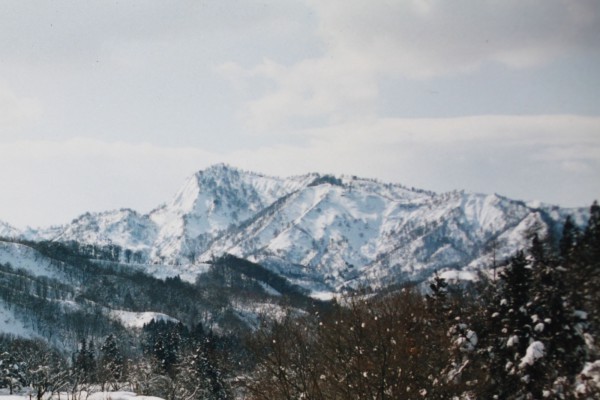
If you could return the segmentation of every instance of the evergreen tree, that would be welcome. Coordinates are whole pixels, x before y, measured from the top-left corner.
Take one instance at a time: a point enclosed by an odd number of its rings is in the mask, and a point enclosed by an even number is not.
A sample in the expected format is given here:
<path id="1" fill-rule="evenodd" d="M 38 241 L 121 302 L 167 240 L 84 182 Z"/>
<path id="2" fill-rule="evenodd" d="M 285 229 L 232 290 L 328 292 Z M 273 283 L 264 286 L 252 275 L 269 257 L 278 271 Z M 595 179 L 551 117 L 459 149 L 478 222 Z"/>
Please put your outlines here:
<path id="1" fill-rule="evenodd" d="M 146 334 L 145 343 L 145 351 L 153 357 L 155 366 L 156 372 L 168 375 L 171 379 L 177 374 L 177 366 L 180 357 L 179 353 L 184 344 L 185 339 L 188 335 L 186 328 L 182 323 L 177 323 L 161 321 L 157 322 L 153 320 L 143 328 Z"/>
<path id="2" fill-rule="evenodd" d="M 125 365 L 124 358 L 118 346 L 116 338 L 112 333 L 105 340 L 100 349 L 101 355 L 99 365 L 99 377 L 103 391 L 106 384 L 117 390 L 117 384 L 123 381 L 125 369 Z"/>
<path id="3" fill-rule="evenodd" d="M 488 340 L 489 344 L 488 349 L 490 380 L 484 394 L 486 398 L 513 399 L 525 394 L 527 390 L 521 379 L 523 375 L 519 368 L 520 360 L 524 357 L 530 342 L 532 330 L 528 307 L 530 299 L 529 294 L 531 286 L 531 269 L 523 251 L 519 251 L 500 274 L 501 279 L 498 296 L 495 306 L 490 308 L 491 331 Z"/>
<path id="4" fill-rule="evenodd" d="M 548 393 L 564 392 L 573 381 L 573 377 L 582 369 L 585 358 L 585 342 L 580 327 L 582 322 L 572 305 L 568 287 L 566 283 L 568 270 L 561 265 L 569 261 L 564 256 L 564 250 L 571 254 L 565 243 L 574 239 L 563 237 L 560 259 L 539 250 L 539 245 L 534 241 L 532 245 L 532 259 L 533 277 L 531 315 L 533 327 L 533 337 L 544 344 L 545 354 L 543 361 L 535 364 L 537 371 L 531 371 L 537 376 L 531 376 L 538 386 Z M 572 228 L 567 227 L 567 235 L 572 235 Z M 557 379 L 562 383 L 557 387 Z M 544 369 L 540 369 L 545 364 Z"/>
<path id="5" fill-rule="evenodd" d="M 563 226 L 562 235 L 559 244 L 559 251 L 561 259 L 568 262 L 571 258 L 576 245 L 578 241 L 579 231 L 577 227 L 570 216 L 568 216 L 565 221 Z"/>
<path id="6" fill-rule="evenodd" d="M 225 379 L 225 375 L 219 353 L 217 339 L 212 333 L 209 333 L 184 357 L 180 372 L 183 383 L 182 388 L 187 394 L 186 398 L 213 400 L 225 400 L 231 398 L 231 393 L 228 385 Z"/>
<path id="7" fill-rule="evenodd" d="M 599 250 L 598 246 L 600 243 L 600 206 L 597 201 L 594 201 L 590 208 L 590 217 L 585 232 L 586 238 L 594 248 L 596 255 Z"/>
<path id="8" fill-rule="evenodd" d="M 86 356 L 87 377 L 89 382 L 96 382 L 97 378 L 97 371 L 96 348 L 93 339 L 89 341 L 88 347 L 87 358 Z"/>
<path id="9" fill-rule="evenodd" d="M 91 383 L 95 381 L 96 377 L 96 365 L 93 342 L 91 340 L 89 347 L 85 338 L 81 340 L 79 349 L 74 356 L 73 367 L 74 375 L 78 382 L 83 383 Z"/>
<path id="10" fill-rule="evenodd" d="M 597 335 L 600 334 L 600 207 L 595 200 L 590 209 L 590 217 L 587 225 L 577 250 L 577 258 L 576 260 L 580 285 L 576 290 L 580 293 L 580 304 L 576 304 L 588 313 L 592 331 Z"/>
<path id="11" fill-rule="evenodd" d="M 436 271 L 430 280 L 429 285 L 430 292 L 426 296 L 428 310 L 439 319 L 443 320 L 447 320 L 452 312 L 449 306 L 448 297 L 448 285 L 445 279 L 439 275 L 437 271 Z"/>
<path id="12" fill-rule="evenodd" d="M 570 265 L 576 254 L 575 229 L 567 225 L 567 234 L 573 236 L 561 239 L 559 254 L 553 251 L 548 239 L 540 238 L 537 233 L 533 234 L 528 258 L 522 251 L 515 256 L 501 273 L 496 304 L 489 312 L 489 330 L 485 339 L 490 360 L 489 383 L 484 391 L 485 398 L 519 399 L 536 398 L 565 398 L 571 393 L 577 375 L 583 366 L 586 354 L 583 330 L 585 314 L 576 312 L 573 306 L 568 277 L 573 272 Z"/>
<path id="13" fill-rule="evenodd" d="M 12 395 L 14 390 L 20 388 L 20 365 L 12 353 L 6 351 L 0 353 L 0 387 L 9 387 L 9 394 Z"/>

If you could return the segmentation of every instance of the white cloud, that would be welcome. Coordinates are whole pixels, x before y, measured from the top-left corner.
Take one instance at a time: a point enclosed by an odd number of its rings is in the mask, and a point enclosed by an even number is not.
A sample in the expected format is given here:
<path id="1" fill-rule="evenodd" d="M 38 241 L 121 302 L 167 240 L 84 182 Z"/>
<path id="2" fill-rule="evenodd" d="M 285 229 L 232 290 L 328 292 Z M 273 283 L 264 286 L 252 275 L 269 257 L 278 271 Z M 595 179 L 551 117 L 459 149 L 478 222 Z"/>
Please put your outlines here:
<path id="1" fill-rule="evenodd" d="M 491 116 L 429 119 L 377 119 L 353 121 L 305 131 L 307 142 L 304 146 L 279 145 L 267 146 L 251 151 L 244 150 L 222 155 L 221 159 L 244 168 L 282 176 L 306 173 L 311 171 L 372 177 L 416 187 L 440 191 L 463 189 L 486 193 L 500 193 L 511 197 L 529 200 L 537 199 L 567 206 L 586 205 L 600 196 L 600 186 L 597 179 L 600 174 L 600 118 L 563 115 L 550 116 Z"/>
<path id="2" fill-rule="evenodd" d="M 249 103 L 242 113 L 242 118 L 250 129 L 265 132 L 270 130 L 275 131 L 282 129 L 300 129 L 317 124 L 338 123 L 352 118 L 356 115 L 365 116 L 371 113 L 378 93 L 377 81 L 363 59 L 351 57 L 343 60 L 338 58 L 308 59 L 289 67 L 267 60 L 252 70 L 248 75 L 253 78 L 259 78 L 272 83 L 277 88 L 268 92 Z"/>
<path id="3" fill-rule="evenodd" d="M 34 63 L 41 68 L 55 63 L 63 67 L 71 67 L 76 63 L 80 67 L 88 67 L 100 57 L 104 63 L 117 48 L 160 46 L 166 44 L 185 47 L 188 57 L 203 55 L 212 47 L 223 47 L 232 55 L 244 49 L 237 49 L 234 43 L 242 43 L 247 38 L 257 38 L 274 37 L 273 32 L 278 32 L 281 37 L 286 39 L 304 29 L 302 18 L 306 13 L 306 7 L 301 0 L 225 0 L 206 2 L 194 0 L 181 0 L 174 2 L 166 2 L 159 0 L 130 0 L 118 2 L 95 0 L 83 2 L 71 0 L 58 0 L 33 5 L 17 0 L 4 0 L 0 17 L 0 35 L 6 39 L 0 42 L 0 51 L 3 55 L 3 61 L 28 66 Z"/>
<path id="4" fill-rule="evenodd" d="M 589 163 L 580 161 L 565 161 L 561 162 L 561 168 L 566 171 L 568 172 L 577 173 L 585 173 L 594 172 Z"/>
<path id="5" fill-rule="evenodd" d="M 9 129 L 13 130 L 21 127 L 36 120 L 40 117 L 42 111 L 42 107 L 36 99 L 16 95 L 7 85 L 0 81 L 0 129 L 6 130 Z"/>
<path id="6" fill-rule="evenodd" d="M 388 72 L 420 77 L 458 72 L 476 67 L 486 61 L 494 60 L 515 67 L 532 66 L 569 52 L 576 48 L 597 51 L 596 45 L 600 32 L 598 22 L 599 10 L 594 0 L 577 1 L 561 0 L 507 0 L 500 2 L 487 2 L 463 0 L 450 2 L 442 0 L 382 1 L 365 2 L 360 0 L 334 0 L 329 2 L 311 1 L 320 16 L 320 33 L 333 51 L 351 51 L 371 60 L 375 68 Z"/>
<path id="7" fill-rule="evenodd" d="M 600 174 L 600 118 L 569 116 L 514 117 L 509 116 L 436 119 L 391 119 L 368 122 L 350 122 L 312 131 L 305 146 L 267 145 L 251 150 L 234 150 L 218 153 L 190 147 L 163 147 L 154 145 L 81 139 L 61 141 L 29 141 L 5 142 L 0 145 L 0 180 L 3 184 L 3 194 L 0 198 L 1 220 L 20 225 L 62 223 L 84 212 L 126 207 L 147 211 L 172 197 L 185 179 L 195 171 L 218 162 L 225 162 L 242 168 L 279 176 L 295 175 L 314 171 L 326 173 L 351 174 L 438 191 L 462 189 L 487 193 L 497 192 L 514 198 L 533 199 L 570 206 L 590 204 L 593 199 L 600 197 L 600 185 L 597 178 Z"/>
<path id="8" fill-rule="evenodd" d="M 499 2 L 430 0 L 394 1 L 335 0 L 327 1 L 312 1 L 308 3 L 314 8 L 319 22 L 318 31 L 324 50 L 322 55 L 286 65 L 268 59 L 248 70 L 228 62 L 222 70 L 239 84 L 241 80 L 258 79 L 263 81 L 263 90 L 248 103 L 241 116 L 249 128 L 262 132 L 302 128 L 316 124 L 334 123 L 374 114 L 382 77 L 421 79 L 467 73 L 492 62 L 516 69 L 536 67 L 561 57 L 568 57 L 580 52 L 597 52 L 600 39 L 599 8 L 594 0 L 573 1 L 565 0 L 511 0 Z"/>
<path id="9" fill-rule="evenodd" d="M 35 6 L 16 0 L 4 2 L 0 22 L 1 43 L 0 88 L 0 178 L 4 186 L 0 202 L 1 218 L 18 224 L 61 222 L 85 211 L 127 206 L 145 211 L 170 197 L 188 174 L 218 161 L 281 176 L 316 171 L 357 174 L 437 190 L 463 188 L 569 204 L 585 204 L 600 193 L 596 177 L 600 174 L 599 118 L 567 115 L 493 116 L 428 119 L 400 119 L 389 115 L 436 115 L 450 101 L 456 101 L 448 115 L 469 115 L 481 96 L 493 107 L 481 108 L 479 113 L 508 112 L 494 106 L 515 100 L 516 104 L 546 93 L 558 101 L 542 103 L 534 112 L 578 112 L 582 105 L 572 99 L 592 99 L 596 75 L 589 72 L 592 58 L 576 59 L 586 52 L 598 57 L 600 24 L 597 0 L 512 0 L 498 1 L 456 0 L 353 0 L 181 1 L 174 5 L 159 1 L 85 2 L 62 0 Z M 426 82 L 447 83 L 488 70 L 472 81 L 460 80 L 461 90 L 447 96 L 433 108 L 426 97 L 411 98 Z M 564 63 L 529 86 L 523 73 L 558 60 Z M 391 90 L 401 104 L 391 104 L 386 118 L 380 116 L 384 81 L 396 84 Z M 241 134 L 247 130 L 235 123 L 235 110 L 251 130 L 274 133 L 259 138 Z M 574 90 L 566 94 L 556 82 L 581 72 L 584 78 L 572 81 Z M 414 102 L 416 112 L 397 113 L 392 109 Z M 217 71 L 230 79 L 234 92 L 213 73 Z M 78 135 L 96 139 L 68 139 Z M 154 144 L 137 144 L 142 139 Z"/>

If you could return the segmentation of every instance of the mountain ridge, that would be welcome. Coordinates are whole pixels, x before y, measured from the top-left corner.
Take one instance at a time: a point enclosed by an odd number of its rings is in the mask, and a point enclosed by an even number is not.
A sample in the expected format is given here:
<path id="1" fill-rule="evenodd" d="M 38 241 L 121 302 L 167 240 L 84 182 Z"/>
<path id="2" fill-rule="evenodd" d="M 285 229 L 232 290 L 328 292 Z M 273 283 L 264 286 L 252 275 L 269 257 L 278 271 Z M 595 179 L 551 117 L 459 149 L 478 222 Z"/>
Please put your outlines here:
<path id="1" fill-rule="evenodd" d="M 117 246 L 124 250 L 119 259 L 126 262 L 125 250 L 141 254 L 137 260 L 149 265 L 182 266 L 206 263 L 217 257 L 228 254 L 267 266 L 301 287 L 336 292 L 350 285 L 381 286 L 407 280 L 423 279 L 435 270 L 456 269 L 476 272 L 488 264 L 491 244 L 499 257 L 507 257 L 518 248 L 526 246 L 527 231 L 540 226 L 550 232 L 556 232 L 569 213 L 577 221 L 584 224 L 586 209 L 566 209 L 555 206 L 513 200 L 503 196 L 454 191 L 441 194 L 354 176 L 312 173 L 286 178 L 282 178 L 241 170 L 222 163 L 193 174 L 171 200 L 144 214 L 128 209 L 83 214 L 61 228 L 33 230 L 21 234 L 29 239 L 50 239 L 63 242 L 75 241 L 90 245 Z"/>

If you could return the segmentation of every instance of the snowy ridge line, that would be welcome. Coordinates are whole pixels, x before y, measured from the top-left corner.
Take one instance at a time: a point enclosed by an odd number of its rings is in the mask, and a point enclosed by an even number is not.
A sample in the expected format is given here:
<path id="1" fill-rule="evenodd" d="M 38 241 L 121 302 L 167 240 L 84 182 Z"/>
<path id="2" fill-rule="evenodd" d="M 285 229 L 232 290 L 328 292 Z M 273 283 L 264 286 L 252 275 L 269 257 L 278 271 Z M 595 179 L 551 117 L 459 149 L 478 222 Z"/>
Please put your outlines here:
<path id="1" fill-rule="evenodd" d="M 487 195 L 456 191 L 439 194 L 375 180 L 313 173 L 287 178 L 279 178 L 240 170 L 221 163 L 193 174 L 171 200 L 143 215 L 129 209 L 84 214 L 63 227 L 27 231 L 27 238 L 114 247 L 116 262 L 142 265 L 159 274 L 158 266 L 186 271 L 188 280 L 193 281 L 198 269 L 190 267 L 227 254 L 261 263 L 287 278 L 299 277 L 307 290 L 338 291 L 349 285 L 380 285 L 424 278 L 435 270 L 485 267 L 490 254 L 489 243 L 497 242 L 496 252 L 504 257 L 526 245 L 525 232 L 536 224 L 551 232 L 558 231 L 569 213 L 580 226 L 587 220 L 587 209 L 564 209 L 539 203 L 527 203 L 497 195 Z"/>

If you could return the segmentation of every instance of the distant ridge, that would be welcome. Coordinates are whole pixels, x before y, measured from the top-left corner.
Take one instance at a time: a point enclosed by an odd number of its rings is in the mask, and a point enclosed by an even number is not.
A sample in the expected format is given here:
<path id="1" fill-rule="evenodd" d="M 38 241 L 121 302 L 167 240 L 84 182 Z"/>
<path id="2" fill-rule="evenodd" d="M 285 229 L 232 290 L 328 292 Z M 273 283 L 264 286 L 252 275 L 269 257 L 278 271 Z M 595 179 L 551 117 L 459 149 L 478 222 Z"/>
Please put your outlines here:
<path id="1" fill-rule="evenodd" d="M 123 250 L 120 256 L 121 262 L 131 262 L 124 250 L 138 254 L 137 261 L 145 264 L 178 267 L 203 263 L 227 254 L 261 264 L 299 286 L 312 291 L 338 291 L 347 286 L 367 285 L 378 286 L 425 278 L 435 270 L 459 270 L 474 273 L 489 264 L 492 246 L 498 258 L 507 257 L 518 248 L 526 246 L 526 233 L 535 226 L 550 231 L 558 231 L 568 214 L 581 224 L 585 223 L 587 210 L 567 209 L 541 204 L 528 204 L 497 195 L 476 194 L 459 191 L 440 194 L 359 177 L 312 173 L 288 178 L 280 178 L 242 170 L 223 164 L 217 164 L 192 175 L 170 201 L 144 215 L 129 209 L 84 214 L 60 228 L 33 230 L 20 234 L 34 240 L 72 241 L 101 246 L 118 246 Z M 0 234 L 18 236 L 19 231 L 2 222 Z"/>

